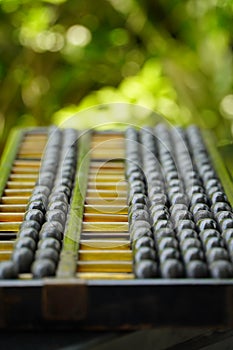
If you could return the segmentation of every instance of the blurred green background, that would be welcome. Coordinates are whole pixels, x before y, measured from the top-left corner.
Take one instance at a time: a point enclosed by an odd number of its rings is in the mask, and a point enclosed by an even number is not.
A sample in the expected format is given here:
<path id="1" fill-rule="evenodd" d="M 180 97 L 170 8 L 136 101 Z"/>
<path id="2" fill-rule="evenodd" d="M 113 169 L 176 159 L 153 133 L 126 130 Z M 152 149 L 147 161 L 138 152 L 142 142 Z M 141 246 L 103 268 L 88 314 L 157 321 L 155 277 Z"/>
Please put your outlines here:
<path id="1" fill-rule="evenodd" d="M 0 0 L 0 120 L 1 150 L 12 126 L 19 126 L 61 124 L 74 115 L 77 127 L 82 128 L 109 122 L 117 123 L 154 124 L 155 118 L 153 111 L 163 115 L 170 122 L 185 125 L 192 122 L 214 129 L 220 139 L 227 143 L 230 139 L 233 117 L 233 67 L 232 62 L 233 52 L 233 0 L 78 0 L 46 0 L 42 1 L 28 0 Z M 136 105 L 141 107 L 135 111 L 132 107 Z"/>

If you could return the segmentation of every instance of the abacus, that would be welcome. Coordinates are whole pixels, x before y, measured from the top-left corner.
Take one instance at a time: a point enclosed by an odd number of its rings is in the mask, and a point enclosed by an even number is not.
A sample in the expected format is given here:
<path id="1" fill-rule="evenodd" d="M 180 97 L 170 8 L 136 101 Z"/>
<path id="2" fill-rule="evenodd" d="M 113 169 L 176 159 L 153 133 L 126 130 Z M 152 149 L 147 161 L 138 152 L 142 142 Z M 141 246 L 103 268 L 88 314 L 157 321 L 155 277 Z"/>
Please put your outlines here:
<path id="1" fill-rule="evenodd" d="M 233 185 L 225 164 L 216 147 L 214 137 L 209 131 L 202 131 L 194 125 L 184 128 L 159 124 L 154 127 L 128 128 L 122 131 L 78 130 L 70 128 L 62 129 L 54 127 L 42 128 L 17 129 L 11 134 L 2 159 L 0 189 L 0 327 L 58 327 L 77 326 L 81 329 L 135 329 L 147 326 L 211 326 L 232 324 L 233 230 Z"/>

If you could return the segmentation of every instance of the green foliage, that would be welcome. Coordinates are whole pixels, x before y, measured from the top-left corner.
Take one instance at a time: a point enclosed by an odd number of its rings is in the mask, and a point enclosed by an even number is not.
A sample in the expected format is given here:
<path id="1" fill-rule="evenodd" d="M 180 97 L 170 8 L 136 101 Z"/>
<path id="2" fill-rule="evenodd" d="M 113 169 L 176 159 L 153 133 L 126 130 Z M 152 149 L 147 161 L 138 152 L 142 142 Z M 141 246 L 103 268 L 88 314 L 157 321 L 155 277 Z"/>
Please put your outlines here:
<path id="1" fill-rule="evenodd" d="M 0 132 L 3 143 L 13 125 L 44 125 L 53 123 L 62 124 L 68 120 L 75 121 L 77 127 L 90 127 L 97 124 L 112 123 L 147 123 L 153 125 L 156 112 L 163 115 L 169 122 L 183 124 L 194 122 L 215 129 L 220 138 L 229 138 L 233 118 L 232 29 L 232 20 L 233 6 L 231 0 L 146 0 L 78 0 L 45 0 L 41 1 L 23 0 L 0 0 L 0 47 L 2 53 L 0 57 Z"/>

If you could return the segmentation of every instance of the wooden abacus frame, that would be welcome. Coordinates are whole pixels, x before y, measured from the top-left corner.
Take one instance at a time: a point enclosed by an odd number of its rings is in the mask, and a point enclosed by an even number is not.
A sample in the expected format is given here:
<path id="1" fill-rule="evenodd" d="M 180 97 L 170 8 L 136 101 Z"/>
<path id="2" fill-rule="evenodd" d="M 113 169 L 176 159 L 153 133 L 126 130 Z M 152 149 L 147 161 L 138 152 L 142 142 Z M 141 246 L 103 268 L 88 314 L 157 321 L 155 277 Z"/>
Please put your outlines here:
<path id="1" fill-rule="evenodd" d="M 158 279 L 143 280 L 139 279 L 109 280 L 81 279 L 74 276 L 74 265 L 77 261 L 71 254 L 67 264 L 67 258 L 61 259 L 57 277 L 37 280 L 30 279 L 0 281 L 0 328 L 19 328 L 23 329 L 34 328 L 73 328 L 78 327 L 84 329 L 135 329 L 151 327 L 177 326 L 210 327 L 233 325 L 233 280 L 191 279 L 178 279 L 174 280 Z M 10 137 L 3 158 L 1 169 L 0 193 L 2 193 L 20 142 L 25 129 L 15 131 Z M 233 200 L 233 188 L 232 183 L 213 141 L 213 136 L 205 131 L 204 136 L 214 164 L 232 204 Z M 88 150 L 89 133 L 84 133 L 79 142 L 79 160 L 83 157 Z M 64 240 L 64 251 L 77 250 L 77 239 L 71 234 L 71 239 Z M 73 196 L 75 205 L 80 207 L 80 216 L 82 216 L 82 204 L 78 190 Z M 72 219 L 66 229 L 72 231 Z M 83 186 L 87 185 L 83 176 Z M 76 230 L 76 235 L 81 231 Z"/>

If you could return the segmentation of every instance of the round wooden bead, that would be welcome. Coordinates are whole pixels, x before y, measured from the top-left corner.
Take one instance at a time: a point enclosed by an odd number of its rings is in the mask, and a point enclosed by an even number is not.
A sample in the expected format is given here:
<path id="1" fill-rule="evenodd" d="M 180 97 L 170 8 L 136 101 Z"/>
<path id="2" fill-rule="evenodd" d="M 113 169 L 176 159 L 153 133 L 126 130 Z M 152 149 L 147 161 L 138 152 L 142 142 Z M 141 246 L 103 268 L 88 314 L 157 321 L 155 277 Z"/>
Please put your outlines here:
<path id="1" fill-rule="evenodd" d="M 135 264 L 135 266 L 134 270 L 136 277 L 136 278 L 141 279 L 152 278 L 158 276 L 158 267 L 156 262 L 151 260 L 142 260 Z"/>
<path id="2" fill-rule="evenodd" d="M 217 229 L 217 225 L 215 221 L 213 219 L 209 219 L 210 218 L 206 219 L 202 219 L 197 222 L 197 225 L 200 231 L 206 230 L 209 229 L 215 229 L 215 230 Z"/>
<path id="3" fill-rule="evenodd" d="M 38 247 L 38 248 L 42 250 L 47 248 L 51 248 L 59 252 L 61 248 L 61 244 L 57 239 L 50 237 L 44 239 L 40 241 L 39 240 Z"/>
<path id="4" fill-rule="evenodd" d="M 170 248 L 166 248 L 161 251 L 160 254 L 159 259 L 160 257 L 160 262 L 162 265 L 165 261 L 166 260 L 170 259 L 174 259 L 178 260 L 180 256 L 179 252 L 176 248 L 168 247 Z"/>
<path id="5" fill-rule="evenodd" d="M 136 252 L 134 256 L 135 263 L 136 262 L 138 262 L 142 260 L 153 260 L 153 262 L 156 258 L 156 254 L 154 249 L 149 247 L 140 247 Z"/>
<path id="6" fill-rule="evenodd" d="M 182 251 L 185 251 L 191 248 L 201 248 L 201 242 L 196 238 L 187 238 L 182 241 L 180 241 L 180 244 Z"/>
<path id="7" fill-rule="evenodd" d="M 42 225 L 44 221 L 44 217 L 43 213 L 39 210 L 35 209 L 30 209 L 32 210 L 28 210 L 25 214 L 24 220 L 27 221 L 32 220 L 36 221 L 41 225 Z"/>
<path id="8" fill-rule="evenodd" d="M 35 209 L 40 210 L 44 215 L 46 211 L 46 207 L 44 203 L 42 202 L 44 201 L 33 201 L 29 202 L 29 203 L 27 207 L 27 210 Z"/>
<path id="9" fill-rule="evenodd" d="M 215 214 L 221 211 L 231 211 L 231 208 L 229 204 L 225 202 L 218 202 L 214 203 L 211 207 L 212 212 Z"/>
<path id="10" fill-rule="evenodd" d="M 173 226 L 170 220 L 159 220 L 154 224 L 153 228 L 154 226 L 154 229 L 156 232 L 162 229 L 168 229 L 173 230 Z"/>
<path id="11" fill-rule="evenodd" d="M 165 260 L 163 264 L 161 266 L 161 274 L 163 278 L 169 278 L 167 279 L 174 278 L 180 278 L 184 276 L 184 269 L 182 264 L 179 260 L 175 259 L 167 259 L 169 260 Z"/>
<path id="12" fill-rule="evenodd" d="M 206 256 L 207 260 L 209 263 L 210 264 L 215 261 L 220 260 L 229 260 L 229 256 L 226 249 L 225 249 L 221 247 L 214 247 L 206 252 Z"/>
<path id="13" fill-rule="evenodd" d="M 30 249 L 23 247 L 13 251 L 12 257 L 12 261 L 13 261 L 17 268 L 19 273 L 25 273 L 30 271 L 30 267 L 33 261 L 33 253 Z"/>
<path id="14" fill-rule="evenodd" d="M 35 241 L 39 240 L 38 239 L 38 231 L 33 228 L 21 228 L 18 234 L 19 238 L 29 237 L 31 238 Z"/>
<path id="15" fill-rule="evenodd" d="M 191 211 L 193 214 L 194 216 L 198 211 L 203 210 L 207 210 L 208 212 L 209 208 L 208 205 L 204 203 L 197 203 L 191 206 Z"/>
<path id="16" fill-rule="evenodd" d="M 194 248 L 190 248 L 186 250 L 183 254 L 183 258 L 186 264 L 188 264 L 190 261 L 195 260 L 203 260 L 204 256 L 203 252 L 199 248 L 193 247 Z"/>
<path id="17" fill-rule="evenodd" d="M 208 276 L 208 269 L 206 263 L 202 261 L 198 260 L 191 260 L 186 266 L 186 271 L 187 277 L 192 278 L 204 278 Z"/>
<path id="18" fill-rule="evenodd" d="M 153 236 L 151 231 L 150 228 L 141 226 L 137 227 L 135 226 L 131 233 L 131 239 L 135 241 L 142 237 L 150 237 L 152 238 Z"/>
<path id="19" fill-rule="evenodd" d="M 50 203 L 60 201 L 67 203 L 68 203 L 68 198 L 66 194 L 61 192 L 56 193 L 58 192 L 54 193 L 52 193 L 49 198 L 49 201 Z"/>
<path id="20" fill-rule="evenodd" d="M 154 232 L 154 237 L 157 242 L 161 240 L 162 238 L 169 237 L 173 237 L 174 239 L 175 235 L 175 231 L 170 228 L 162 228 Z"/>
<path id="21" fill-rule="evenodd" d="M 66 203 L 62 201 L 57 201 L 55 202 L 51 202 L 48 207 L 49 210 L 52 210 L 57 209 L 63 211 L 65 213 L 67 213 L 68 207 L 67 203 Z"/>
<path id="22" fill-rule="evenodd" d="M 220 227 L 222 231 L 232 228 L 233 228 L 233 219 L 226 218 L 222 220 L 219 224 Z"/>
<path id="23" fill-rule="evenodd" d="M 49 247 L 37 250 L 35 258 L 37 259 L 35 260 L 41 259 L 39 260 L 48 259 L 54 261 L 54 263 L 57 263 L 59 258 L 59 256 L 58 251 L 52 248 L 47 248 Z"/>
<path id="24" fill-rule="evenodd" d="M 150 217 L 148 211 L 143 209 L 138 209 L 134 211 L 130 214 L 129 218 L 131 222 L 142 220 L 150 222 L 148 221 L 150 221 Z"/>
<path id="25" fill-rule="evenodd" d="M 211 263 L 209 267 L 210 273 L 212 278 L 232 278 L 233 276 L 233 270 L 232 265 L 229 261 L 225 260 L 219 260 Z"/>
<path id="26" fill-rule="evenodd" d="M 34 252 L 36 248 L 36 244 L 34 240 L 30 237 L 20 237 L 15 243 L 15 249 L 18 249 L 24 247 L 29 249 L 33 252 Z"/>
<path id="27" fill-rule="evenodd" d="M 41 260 L 37 260 L 32 264 L 32 268 L 31 271 L 33 275 L 34 278 L 41 278 L 45 277 L 54 276 L 56 271 L 56 265 L 54 262 L 54 261 L 47 259 L 39 259 Z"/>
<path id="28" fill-rule="evenodd" d="M 180 242 L 186 239 L 191 238 L 198 238 L 197 232 L 195 230 L 189 229 L 185 229 L 177 233 L 177 236 Z"/>
<path id="29" fill-rule="evenodd" d="M 54 221 L 52 222 L 47 222 L 43 225 L 41 230 L 39 234 L 39 238 L 42 239 L 50 237 L 57 239 L 60 242 L 63 236 L 63 231 L 62 233 L 63 228 L 60 222 L 56 222 Z"/>
<path id="30" fill-rule="evenodd" d="M 66 215 L 62 210 L 56 209 L 51 209 L 46 212 L 46 221 L 49 222 L 53 223 L 54 221 L 56 222 L 60 222 L 60 224 L 64 227 L 66 219 Z"/>
<path id="31" fill-rule="evenodd" d="M 226 243 L 233 238 L 233 230 L 232 228 L 228 228 L 230 229 L 227 229 L 222 232 L 222 236 Z"/>
<path id="32" fill-rule="evenodd" d="M 178 248 L 178 244 L 177 240 L 173 237 L 164 237 L 163 239 L 162 237 L 158 243 L 157 242 L 159 251 L 162 251 L 163 249 L 170 248 Z"/>
<path id="33" fill-rule="evenodd" d="M 147 247 L 154 248 L 154 242 L 152 238 L 148 236 L 144 236 L 136 240 L 134 245 L 134 249 L 137 250 L 141 247 Z"/>
<path id="34" fill-rule="evenodd" d="M 222 240 L 217 237 L 213 237 L 208 239 L 205 241 L 205 250 L 209 251 L 210 250 L 215 247 L 223 247 L 223 243 Z"/>
<path id="35" fill-rule="evenodd" d="M 33 229 L 38 232 L 40 230 L 41 226 L 37 221 L 33 220 L 26 220 L 28 221 L 23 221 L 21 225 L 20 226 L 20 231 L 24 230 L 25 229 Z"/>
<path id="36" fill-rule="evenodd" d="M 14 262 L 10 261 L 2 261 L 4 262 L 0 262 L 0 279 L 13 279 L 17 278 L 18 271 Z"/>

